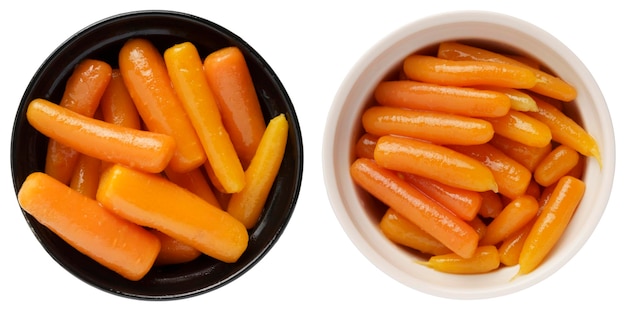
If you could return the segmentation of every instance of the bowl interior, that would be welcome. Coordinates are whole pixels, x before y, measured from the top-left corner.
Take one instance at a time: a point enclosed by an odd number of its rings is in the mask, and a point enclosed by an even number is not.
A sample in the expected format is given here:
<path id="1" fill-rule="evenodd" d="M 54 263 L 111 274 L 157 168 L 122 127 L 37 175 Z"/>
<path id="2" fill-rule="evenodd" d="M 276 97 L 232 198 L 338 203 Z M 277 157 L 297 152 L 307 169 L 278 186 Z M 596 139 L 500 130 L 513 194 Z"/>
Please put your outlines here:
<path id="1" fill-rule="evenodd" d="M 347 234 L 360 251 L 381 270 L 401 283 L 418 290 L 438 296 L 453 298 L 487 298 L 511 293 L 533 285 L 555 272 L 579 250 L 597 225 L 607 203 L 613 179 L 615 162 L 614 135 L 611 121 L 605 101 L 593 77 L 577 57 L 559 41 L 544 31 L 523 21 L 507 16 L 486 12 L 468 11 L 443 14 L 420 20 L 401 28 L 376 44 L 359 60 L 345 79 L 336 96 L 328 115 L 324 138 L 324 174 L 329 198 L 337 217 Z M 383 207 L 354 184 L 349 174 L 349 167 L 354 158 L 353 145 L 363 132 L 360 117 L 365 108 L 373 103 L 372 94 L 377 83 L 398 72 L 404 58 L 413 53 L 430 53 L 440 41 L 461 41 L 504 52 L 523 54 L 536 59 L 548 66 L 551 71 L 576 87 L 579 93 L 577 99 L 570 104 L 583 125 L 596 139 L 601 148 L 604 164 L 602 170 L 594 159 L 588 158 L 584 175 L 588 189 L 569 227 L 556 247 L 539 268 L 530 274 L 512 279 L 517 272 L 517 267 L 502 268 L 488 274 L 472 275 L 454 275 L 437 272 L 415 263 L 416 259 L 427 260 L 422 256 L 393 244 L 379 230 L 378 223 L 384 211 Z"/>
<path id="2" fill-rule="evenodd" d="M 77 63 L 84 58 L 97 58 L 117 67 L 117 55 L 124 42 L 133 37 L 143 37 L 149 39 L 162 51 L 178 42 L 189 41 L 195 44 L 201 56 L 226 46 L 238 46 L 245 57 L 252 75 L 266 121 L 283 112 L 289 122 L 289 135 L 284 159 L 259 221 L 255 227 L 249 231 L 250 239 L 248 248 L 238 261 L 232 264 L 223 263 L 204 255 L 188 264 L 158 267 L 150 271 L 142 280 L 135 282 L 129 281 L 98 264 L 75 250 L 24 211 L 24 216 L 36 237 L 51 256 L 71 273 L 89 284 L 106 291 L 128 297 L 146 299 L 165 299 L 182 298 L 210 291 L 227 284 L 247 271 L 267 253 L 282 233 L 294 210 L 301 184 L 303 168 L 303 146 L 299 123 L 291 100 L 277 76 L 261 56 L 241 38 L 222 27 L 204 19 L 183 13 L 167 11 L 137 11 L 114 16 L 91 25 L 77 33 L 58 47 L 40 67 L 27 87 L 16 114 L 11 145 L 11 166 L 16 194 L 27 176 L 34 171 L 43 171 L 48 140 L 31 127 L 25 117 L 26 107 L 31 100 L 37 97 L 45 98 L 57 103 L 62 96 L 66 81 Z"/>

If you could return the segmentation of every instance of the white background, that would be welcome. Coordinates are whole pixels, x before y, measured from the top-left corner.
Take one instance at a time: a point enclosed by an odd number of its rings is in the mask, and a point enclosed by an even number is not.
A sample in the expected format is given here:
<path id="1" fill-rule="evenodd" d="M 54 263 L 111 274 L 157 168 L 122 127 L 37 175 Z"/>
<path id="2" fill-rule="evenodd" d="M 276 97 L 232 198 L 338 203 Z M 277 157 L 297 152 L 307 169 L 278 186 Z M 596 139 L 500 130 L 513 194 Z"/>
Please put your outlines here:
<path id="1" fill-rule="evenodd" d="M 388 312 L 430 310 L 477 312 L 500 311 L 510 312 L 585 311 L 607 309 L 624 312 L 624 282 L 626 278 L 625 211 L 623 207 L 624 171 L 619 161 L 611 199 L 598 228 L 580 252 L 558 272 L 533 287 L 508 296 L 484 300 L 451 300 L 427 295 L 404 286 L 382 273 L 360 254 L 343 232 L 327 199 L 322 174 L 321 152 L 323 128 L 327 113 L 339 85 L 356 60 L 371 46 L 390 32 L 421 17 L 452 10 L 475 9 L 501 12 L 523 19 L 544 29 L 564 42 L 587 66 L 598 82 L 612 114 L 617 141 L 618 160 L 622 150 L 620 136 L 624 133 L 625 79 L 626 75 L 624 34 L 626 30 L 625 11 L 618 7 L 618 1 L 391 1 L 318 1 L 310 2 L 284 1 L 125 1 L 120 4 L 109 1 L 82 1 L 74 3 L 57 0 L 38 3 L 33 1 L 4 1 L 1 6 L 0 91 L 1 129 L 0 179 L 3 201 L 0 210 L 0 284 L 2 288 L 0 306 L 2 312 L 31 310 L 39 307 L 53 310 L 103 312 L 188 312 L 198 310 L 211 312 L 270 311 L 278 312 L 331 310 L 336 312 L 379 311 Z M 297 207 L 289 225 L 278 243 L 260 263 L 239 279 L 213 292 L 184 300 L 157 302 L 132 300 L 105 293 L 84 283 L 68 273 L 49 257 L 31 233 L 18 206 L 12 184 L 9 158 L 11 129 L 16 109 L 30 78 L 45 59 L 58 45 L 83 27 L 114 14 L 140 9 L 170 9 L 194 14 L 222 25 L 240 36 L 255 48 L 269 63 L 285 85 L 296 108 L 302 129 L 306 154 L 304 179 Z"/>

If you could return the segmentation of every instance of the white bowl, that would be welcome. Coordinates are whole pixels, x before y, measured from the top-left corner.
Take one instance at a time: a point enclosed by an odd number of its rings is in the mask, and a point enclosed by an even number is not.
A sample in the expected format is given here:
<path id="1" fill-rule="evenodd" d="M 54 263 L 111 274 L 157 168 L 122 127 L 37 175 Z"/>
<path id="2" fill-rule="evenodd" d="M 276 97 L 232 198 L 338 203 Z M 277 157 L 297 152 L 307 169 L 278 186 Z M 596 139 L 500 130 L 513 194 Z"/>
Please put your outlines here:
<path id="1" fill-rule="evenodd" d="M 363 255 L 382 271 L 404 285 L 429 294 L 447 298 L 470 299 L 494 297 L 512 293 L 534 285 L 557 271 L 577 253 L 591 235 L 599 221 L 607 204 L 613 180 L 615 164 L 615 142 L 613 129 L 606 103 L 593 77 L 581 61 L 560 41 L 543 30 L 516 18 L 495 13 L 475 11 L 462 11 L 438 15 L 416 21 L 392 33 L 377 43 L 357 62 L 340 87 L 328 114 L 323 143 L 323 169 L 328 196 L 337 218 L 349 237 Z M 501 268 L 488 274 L 465 275 L 441 273 L 415 263 L 416 256 L 388 240 L 379 229 L 379 219 L 371 214 L 372 199 L 356 186 L 350 177 L 349 166 L 354 159 L 353 146 L 357 139 L 363 133 L 360 117 L 365 108 L 372 104 L 373 90 L 378 83 L 399 69 L 403 60 L 407 55 L 420 51 L 428 51 L 442 41 L 469 40 L 529 56 L 547 65 L 552 72 L 577 87 L 578 95 L 573 104 L 577 109 L 582 125 L 598 141 L 603 159 L 602 169 L 593 158 L 588 158 L 583 178 L 587 185 L 587 191 L 563 236 L 550 254 L 538 268 L 529 274 L 512 279 L 518 271 L 518 266 Z"/>

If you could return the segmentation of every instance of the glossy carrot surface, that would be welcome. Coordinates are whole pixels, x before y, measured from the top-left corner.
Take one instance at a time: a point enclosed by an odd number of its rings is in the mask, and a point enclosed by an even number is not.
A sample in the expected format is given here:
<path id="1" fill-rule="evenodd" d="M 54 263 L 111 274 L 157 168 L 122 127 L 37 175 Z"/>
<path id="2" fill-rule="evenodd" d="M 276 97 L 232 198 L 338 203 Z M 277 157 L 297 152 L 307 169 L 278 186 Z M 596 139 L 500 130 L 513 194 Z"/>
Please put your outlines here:
<path id="1" fill-rule="evenodd" d="M 490 272 L 498 268 L 500 264 L 499 254 L 497 248 L 494 246 L 479 246 L 471 257 L 465 258 L 453 253 L 441 255 L 431 256 L 427 262 L 417 262 L 441 272 L 457 274 L 477 274 Z"/>
<path id="2" fill-rule="evenodd" d="M 504 207 L 504 209 L 488 225 L 485 235 L 480 242 L 480 245 L 496 245 L 517 231 L 521 229 L 531 220 L 535 217 L 538 211 L 538 205 L 537 201 L 534 197 L 527 195 L 523 195 L 514 199 Z"/>
<path id="3" fill-rule="evenodd" d="M 102 164 L 101 160 L 84 154 L 80 154 L 79 159 L 75 167 L 69 186 L 80 193 L 93 199 L 95 199 L 96 193 L 99 183 L 101 164 Z"/>
<path id="4" fill-rule="evenodd" d="M 368 133 L 364 133 L 357 142 L 355 146 L 355 155 L 357 158 L 364 157 L 374 159 L 374 152 L 377 141 L 379 137 Z"/>
<path id="5" fill-rule="evenodd" d="M 535 170 L 533 176 L 537 183 L 543 186 L 548 186 L 557 182 L 562 176 L 566 175 L 579 164 L 580 155 L 577 151 L 566 145 L 560 145 L 555 148 L 545 157 L 544 157 Z"/>
<path id="6" fill-rule="evenodd" d="M 399 214 L 393 209 L 389 208 L 384 215 L 380 222 L 380 228 L 384 235 L 393 242 L 416 250 L 426 254 L 435 255 L 451 253 L 451 250 L 444 245 L 432 236 L 413 223 L 403 216 Z"/>
<path id="7" fill-rule="evenodd" d="M 507 138 L 498 134 L 494 134 L 494 136 L 489 143 L 490 144 L 498 149 L 521 164 L 532 172 L 543 158 L 552 151 L 552 145 L 550 144 L 540 147 L 535 147 L 529 146 L 518 141 Z"/>
<path id="8" fill-rule="evenodd" d="M 103 116 L 103 120 L 107 122 L 120 125 L 131 128 L 137 129 L 141 129 L 141 118 L 138 113 L 134 103 L 131 97 L 120 73 L 118 69 L 114 69 L 111 75 L 111 79 L 100 101 L 100 107 Z"/>
<path id="9" fill-rule="evenodd" d="M 525 145 L 533 147 L 544 147 L 551 143 L 552 137 L 551 130 L 547 125 L 523 112 L 512 110 L 503 117 L 491 118 L 486 118 L 486 121 L 490 122 L 495 132 L 496 133 L 502 136 L 519 142 Z"/>
<path id="10" fill-rule="evenodd" d="M 202 253 L 198 250 L 171 237 L 157 230 L 152 229 L 149 231 L 159 239 L 161 246 L 154 265 L 160 266 L 165 265 L 171 265 L 184 263 L 192 261 L 199 257 Z"/>

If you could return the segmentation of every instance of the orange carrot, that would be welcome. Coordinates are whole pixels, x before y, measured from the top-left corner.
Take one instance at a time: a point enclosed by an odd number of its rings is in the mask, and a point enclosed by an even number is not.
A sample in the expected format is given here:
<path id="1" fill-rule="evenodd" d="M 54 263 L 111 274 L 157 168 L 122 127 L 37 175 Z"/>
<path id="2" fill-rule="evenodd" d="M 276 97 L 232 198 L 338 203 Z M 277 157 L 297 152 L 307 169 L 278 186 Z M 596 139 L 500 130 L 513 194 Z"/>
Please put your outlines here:
<path id="1" fill-rule="evenodd" d="M 161 248 L 156 258 L 155 263 L 156 266 L 179 264 L 189 262 L 199 257 L 202 253 L 198 250 L 175 239 L 155 229 L 151 229 L 150 232 L 152 233 L 160 240 Z"/>
<path id="2" fill-rule="evenodd" d="M 379 136 L 371 135 L 373 134 L 364 133 L 359 139 L 356 144 L 355 149 L 355 153 L 356 157 L 365 157 L 373 159 L 374 157 L 374 152 L 377 141 Z"/>
<path id="3" fill-rule="evenodd" d="M 141 120 L 134 103 L 128 91 L 121 75 L 119 69 L 114 69 L 111 75 L 111 79 L 100 101 L 100 107 L 103 116 L 103 120 L 107 122 L 135 129 L 141 129 Z"/>
<path id="4" fill-rule="evenodd" d="M 542 191 L 542 189 L 540 185 L 533 179 L 531 179 L 528 186 L 526 191 L 526 195 L 528 195 L 536 199 L 539 199 L 541 195 Z"/>
<path id="5" fill-rule="evenodd" d="M 384 235 L 393 242 L 400 245 L 411 248 L 426 254 L 435 255 L 451 253 L 451 250 L 444 245 L 432 236 L 413 223 L 403 216 L 399 214 L 393 209 L 389 208 L 384 215 L 380 222 L 380 228 Z"/>
<path id="6" fill-rule="evenodd" d="M 476 216 L 475 218 L 469 221 L 468 222 L 468 223 L 476 232 L 479 236 L 479 241 L 483 238 L 486 232 L 487 225 L 485 223 L 479 216 Z"/>
<path id="7" fill-rule="evenodd" d="M 579 154 L 577 151 L 566 145 L 560 145 L 553 149 L 538 165 L 534 172 L 534 178 L 539 185 L 546 186 L 551 185 L 557 182 L 561 177 L 565 175 L 577 165 L 579 161 Z"/>
<path id="8" fill-rule="evenodd" d="M 515 88 L 531 88 L 535 85 L 537 80 L 533 72 L 528 68 L 524 66 L 473 60 L 463 61 L 450 60 L 426 55 L 412 55 L 405 58 L 403 65 L 403 70 L 410 79 L 435 84 L 453 86 L 465 86 L 488 85 L 500 87 Z"/>
<path id="9" fill-rule="evenodd" d="M 537 111 L 538 109 L 536 104 L 533 98 L 526 93 L 521 91 L 517 89 L 500 87 L 490 86 L 475 86 L 481 89 L 490 90 L 503 93 L 509 98 L 511 103 L 510 107 L 513 110 L 524 112 L 531 111 Z"/>
<path id="10" fill-rule="evenodd" d="M 132 280 L 139 280 L 151 269 L 160 249 L 159 240 L 147 230 L 113 214 L 104 208 L 95 200 L 81 194 L 48 175 L 40 172 L 36 172 L 29 175 L 20 188 L 18 198 L 21 207 L 29 214 L 76 249 L 106 267 L 126 278 Z"/>
<path id="11" fill-rule="evenodd" d="M 350 169 L 351 175 L 356 184 L 387 205 L 394 208 L 398 213 L 428 233 L 454 252 L 463 257 L 468 258 L 473 255 L 478 243 L 478 233 L 467 223 L 399 177 L 392 171 L 377 165 L 373 159 L 360 158 L 353 162 Z"/>
<path id="12" fill-rule="evenodd" d="M 519 264 L 519 257 L 521 253 L 522 248 L 527 237 L 531 229 L 536 218 L 535 216 L 519 230 L 503 240 L 503 241 L 498 248 L 501 263 L 507 266 L 513 266 Z"/>
<path id="13" fill-rule="evenodd" d="M 485 120 L 491 123 L 495 132 L 496 133 L 502 136 L 532 147 L 544 147 L 551 143 L 552 135 L 549 127 L 542 122 L 522 112 L 511 110 L 505 116 L 494 118 L 485 118 Z"/>
<path id="14" fill-rule="evenodd" d="M 172 86 L 163 57 L 157 49 L 150 41 L 140 38 L 135 38 L 127 41 L 122 47 L 119 54 L 119 66 L 122 77 L 142 119 L 150 131 L 165 134 L 173 137 L 176 143 L 176 148 L 170 165 L 175 171 L 185 172 L 201 165 L 206 161 L 206 156 L 201 143 L 185 111 Z"/>
<path id="15" fill-rule="evenodd" d="M 402 81 L 386 81 L 379 83 L 374 92 L 374 97 L 380 105 L 421 110 L 429 110 L 474 117 L 493 117 L 502 116 L 508 112 L 511 106 L 511 101 L 505 94 L 498 92 L 471 88 L 439 85 L 407 80 Z"/>
<path id="16" fill-rule="evenodd" d="M 218 105 L 210 88 L 204 73 L 202 60 L 195 46 L 190 42 L 184 42 L 173 46 L 167 49 L 164 54 L 165 63 L 175 91 L 184 107 L 198 136 L 216 176 L 227 193 L 233 193 L 241 191 L 245 184 L 245 175 L 242 165 L 228 133 L 223 124 Z"/>
<path id="17" fill-rule="evenodd" d="M 492 191 L 486 191 L 484 192 L 480 192 L 481 198 L 482 196 L 481 206 L 477 214 L 485 218 L 495 218 L 502 210 L 504 206 L 500 195 Z"/>
<path id="18" fill-rule="evenodd" d="M 386 168 L 398 171 L 402 171 L 422 176 L 458 188 L 476 191 L 497 190 L 498 186 L 491 171 L 481 162 L 446 147 L 404 137 L 388 136 L 383 136 L 378 139 L 374 154 L 377 163 Z"/>
<path id="19" fill-rule="evenodd" d="M 138 130 L 116 125 L 84 116 L 43 99 L 35 99 L 30 102 L 26 113 L 29 123 L 36 129 L 45 135 L 80 152 L 107 162 L 116 162 L 150 172 L 160 172 L 166 167 L 174 152 L 175 143 L 172 137 L 167 135 Z"/>
<path id="20" fill-rule="evenodd" d="M 502 136 L 498 134 L 494 134 L 494 136 L 489 143 L 503 152 L 510 157 L 521 164 L 532 172 L 543 158 L 552 150 L 552 145 L 550 144 L 540 147 L 532 147 L 511 139 Z"/>
<path id="21" fill-rule="evenodd" d="M 224 211 L 210 204 L 191 192 L 158 175 L 135 170 L 117 164 L 110 167 L 103 173 L 97 195 L 97 200 L 108 209 L 122 217 L 139 225 L 155 229 L 214 258 L 227 263 L 236 262 L 248 246 L 248 232 L 241 223 Z"/>
<path id="22" fill-rule="evenodd" d="M 506 238 L 510 236 L 515 232 L 522 228 L 531 220 L 536 216 L 538 209 L 538 204 L 536 199 L 528 195 L 523 195 L 514 199 L 513 199 L 491 223 L 487 227 L 486 233 L 479 244 L 482 245 L 496 245 Z"/>
<path id="23" fill-rule="evenodd" d="M 205 74 L 218 102 L 224 125 L 239 155 L 243 166 L 247 168 L 258 146 L 266 126 L 264 118 L 254 84 L 245 59 L 240 50 L 234 46 L 220 49 L 208 55 L 204 61 Z"/>
<path id="24" fill-rule="evenodd" d="M 97 189 L 99 183 L 101 164 L 101 160 L 84 154 L 80 154 L 78 161 L 74 169 L 74 172 L 69 185 L 73 189 L 86 196 L 95 199 Z"/>
<path id="25" fill-rule="evenodd" d="M 366 132 L 370 133 L 377 136 L 390 135 L 391 134 L 410 137 L 440 144 L 457 144 L 466 145 L 486 143 L 493 137 L 494 130 L 490 122 L 481 119 L 433 111 L 416 110 L 412 110 L 383 106 L 371 106 L 362 114 L 362 124 Z"/>
<path id="26" fill-rule="evenodd" d="M 464 258 L 454 253 L 431 256 L 428 261 L 419 263 L 441 272 L 457 274 L 477 274 L 490 272 L 498 268 L 500 264 L 500 260 L 497 248 L 494 246 L 478 246 L 476 250 L 475 254 L 468 258 Z"/>
<path id="27" fill-rule="evenodd" d="M 167 168 L 165 170 L 166 176 L 169 180 L 182 187 L 187 189 L 200 197 L 209 203 L 217 207 L 222 207 L 202 172 L 200 167 L 184 173 L 180 173 Z"/>

